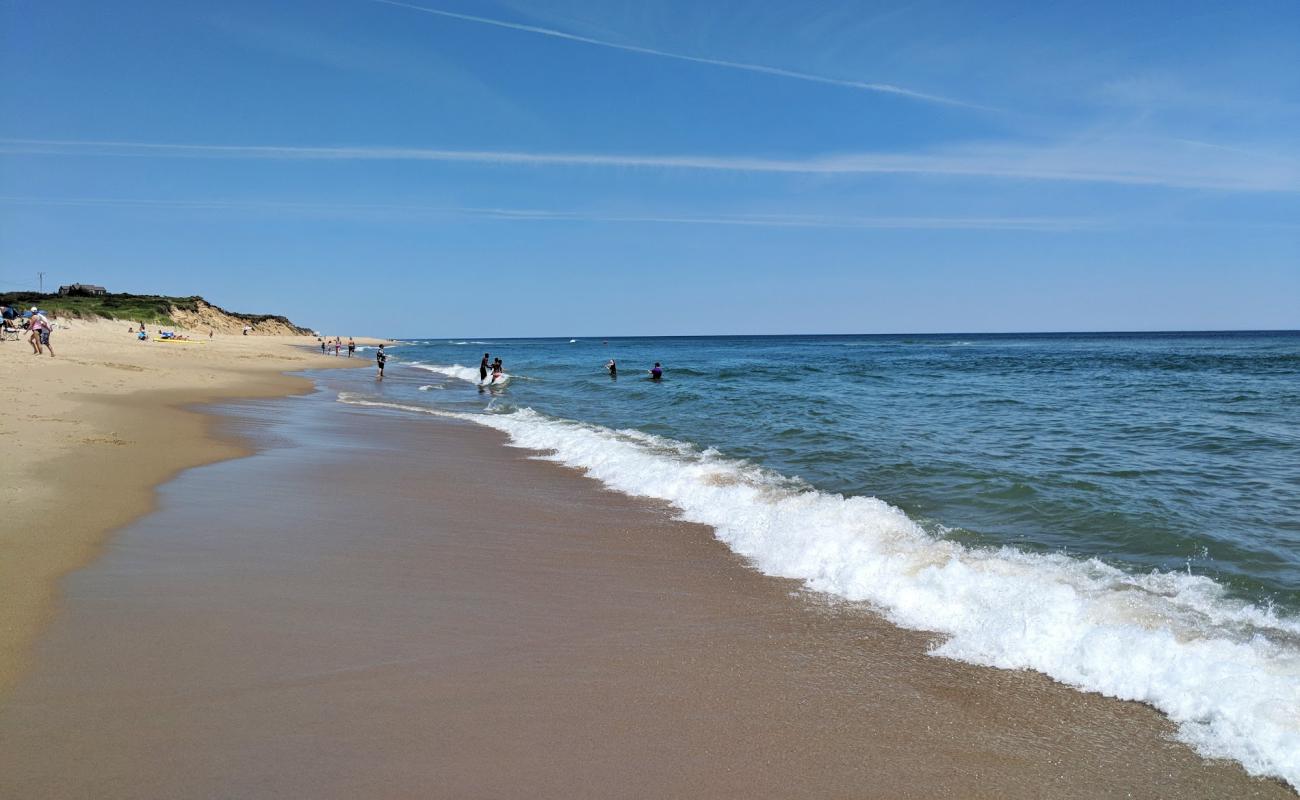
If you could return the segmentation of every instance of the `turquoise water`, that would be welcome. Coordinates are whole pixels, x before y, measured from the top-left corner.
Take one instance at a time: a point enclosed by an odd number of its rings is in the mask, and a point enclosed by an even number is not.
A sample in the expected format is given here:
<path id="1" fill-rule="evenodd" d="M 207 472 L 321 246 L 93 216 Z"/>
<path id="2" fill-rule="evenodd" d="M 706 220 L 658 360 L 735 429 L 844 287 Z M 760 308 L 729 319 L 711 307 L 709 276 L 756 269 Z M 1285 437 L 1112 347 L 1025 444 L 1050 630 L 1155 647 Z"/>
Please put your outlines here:
<path id="1" fill-rule="evenodd" d="M 1300 609 L 1300 335 L 1293 333 L 843 336 L 569 339 L 433 340 L 398 347 L 383 397 L 461 411 L 508 412 L 526 406 L 546 415 L 655 434 L 754 462 L 829 492 L 876 496 L 902 509 L 933 533 L 966 542 L 1094 556 L 1132 570 L 1181 570 L 1210 576 L 1244 598 Z M 504 389 L 486 391 L 443 372 L 472 375 L 484 350 L 503 358 L 512 380 Z M 665 364 L 662 383 L 647 381 L 644 371 L 656 360 Z M 618 380 L 611 380 L 602 365 L 611 357 L 621 365 Z"/>

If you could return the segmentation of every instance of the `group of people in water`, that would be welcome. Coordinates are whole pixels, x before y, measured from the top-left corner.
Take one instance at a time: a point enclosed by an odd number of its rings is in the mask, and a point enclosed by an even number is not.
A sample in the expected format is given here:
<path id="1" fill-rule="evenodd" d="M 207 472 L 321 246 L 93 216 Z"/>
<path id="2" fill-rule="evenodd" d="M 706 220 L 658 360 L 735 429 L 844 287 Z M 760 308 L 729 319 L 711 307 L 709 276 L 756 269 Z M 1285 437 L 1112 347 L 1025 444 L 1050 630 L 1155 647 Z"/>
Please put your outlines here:
<path id="1" fill-rule="evenodd" d="M 653 367 L 648 372 L 651 381 L 660 381 L 663 376 L 663 371 L 660 362 L 655 362 Z M 615 359 L 610 359 L 605 366 L 611 378 L 617 379 L 618 369 Z"/>
<path id="2" fill-rule="evenodd" d="M 331 341 L 328 339 L 318 337 L 322 354 L 328 354 L 328 350 L 332 348 L 336 357 L 340 355 L 343 345 L 340 337 L 336 337 Z M 353 356 L 356 350 L 356 345 L 352 337 L 349 337 L 346 347 L 346 351 L 349 358 Z"/>
<path id="3" fill-rule="evenodd" d="M 500 357 L 495 358 L 489 364 L 490 353 L 485 352 L 479 366 L 480 384 L 488 382 L 488 378 L 489 370 L 491 373 L 491 383 L 495 383 L 501 380 L 504 373 L 502 361 Z"/>
<path id="4" fill-rule="evenodd" d="M 501 357 L 492 358 L 489 352 L 485 352 L 479 366 L 479 386 L 490 386 L 501 382 L 505 374 Z M 378 372 L 377 378 L 382 380 L 387 359 L 387 355 L 382 344 L 378 348 L 376 354 L 376 360 Z M 648 370 L 649 380 L 658 381 L 662 380 L 664 372 L 660 362 L 655 362 L 652 368 Z M 604 365 L 611 378 L 617 379 L 618 373 L 618 367 L 615 359 L 611 359 Z M 349 357 L 355 347 L 349 339 Z M 322 341 L 322 352 L 325 352 L 325 343 Z"/>

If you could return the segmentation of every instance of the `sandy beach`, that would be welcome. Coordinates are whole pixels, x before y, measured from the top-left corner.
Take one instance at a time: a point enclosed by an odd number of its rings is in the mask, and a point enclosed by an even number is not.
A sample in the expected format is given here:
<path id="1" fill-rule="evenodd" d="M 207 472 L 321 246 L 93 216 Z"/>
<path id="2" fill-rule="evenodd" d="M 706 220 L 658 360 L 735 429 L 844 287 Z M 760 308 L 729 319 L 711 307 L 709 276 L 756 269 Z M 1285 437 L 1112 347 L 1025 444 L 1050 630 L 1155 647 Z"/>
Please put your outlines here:
<path id="1" fill-rule="evenodd" d="M 0 529 L 0 581 L 6 599 L 0 610 L 0 699 L 10 689 L 24 666 L 34 635 L 57 605 L 56 582 L 62 576 L 93 559 L 107 534 L 153 507 L 155 486 L 185 468 L 247 453 L 245 445 L 210 435 L 211 417 L 189 410 L 196 404 L 223 399 L 278 396 L 309 390 L 310 381 L 286 376 L 285 371 L 309 368 L 371 365 L 366 358 L 326 358 L 313 349 L 314 337 L 242 335 L 220 331 L 209 342 L 206 329 L 188 331 L 200 344 L 137 342 L 123 321 L 64 319 L 51 339 L 58 355 L 34 357 L 26 340 L 0 342 L 0 371 L 11 390 L 10 408 L 0 418 L 0 441 L 6 448 L 0 484 L 0 506 L 6 509 L 7 524 Z"/>
<path id="2" fill-rule="evenodd" d="M 678 522 L 669 507 L 608 492 L 573 470 L 531 459 L 496 433 L 457 422 L 420 420 L 339 405 L 333 398 L 353 375 L 323 376 L 324 391 L 298 398 L 241 402 L 215 417 L 173 411 L 172 437 L 191 437 L 190 465 L 243 451 L 255 455 L 187 471 L 162 487 L 157 510 L 115 534 L 104 556 L 63 580 L 65 600 L 38 640 L 28 671 L 0 716 L 0 788 L 14 796 L 75 797 L 846 797 L 1286 797 L 1292 794 L 1277 782 L 1250 779 L 1234 763 L 1205 761 L 1171 737 L 1172 727 L 1151 708 L 1071 691 L 1037 674 L 986 669 L 929 657 L 930 636 L 898 630 L 864 608 L 833 602 L 752 570 L 701 526 Z M 222 385 L 229 396 L 274 395 L 308 388 L 269 369 Z M 288 348 L 280 355 L 293 367 L 320 363 Z M 136 511 L 152 507 L 151 491 L 137 485 Z M 149 462 L 168 439 L 159 435 L 153 450 L 132 444 Z M 75 552 L 84 564 L 101 532 Z"/>

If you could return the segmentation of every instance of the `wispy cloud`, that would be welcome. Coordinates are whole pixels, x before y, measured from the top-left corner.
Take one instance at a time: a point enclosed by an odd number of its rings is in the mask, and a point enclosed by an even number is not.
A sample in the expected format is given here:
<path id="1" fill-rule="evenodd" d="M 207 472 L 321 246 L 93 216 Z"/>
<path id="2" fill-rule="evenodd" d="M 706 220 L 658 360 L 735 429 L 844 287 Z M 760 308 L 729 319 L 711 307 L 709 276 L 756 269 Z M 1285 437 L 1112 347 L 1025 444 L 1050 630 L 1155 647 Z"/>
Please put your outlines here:
<path id="1" fill-rule="evenodd" d="M 869 153 L 789 158 L 671 154 L 618 154 L 434 149 L 369 146 L 210 145 L 144 142 L 2 139 L 0 153 L 15 155 L 152 157 L 281 160 L 434 162 L 537 167 L 605 167 L 838 176 L 897 174 L 1044 181 L 1064 181 L 1227 191 L 1300 193 L 1300 161 L 1290 156 L 1266 155 L 1242 148 L 1207 148 L 1202 144 L 1182 143 L 1172 140 L 1094 140 L 1043 146 L 1017 145 L 980 145 L 923 153 Z"/>
<path id="2" fill-rule="evenodd" d="M 853 89 L 900 96 L 927 102 L 985 110 L 991 110 L 986 107 L 951 98 L 885 83 L 849 80 L 763 65 L 686 54 L 588 37 L 548 28 L 460 13 L 390 0 L 368 0 L 373 3 L 403 8 L 436 16 L 560 39 L 567 41 L 639 54 L 756 73 Z"/>
<path id="3" fill-rule="evenodd" d="M 19 206 L 75 206 L 207 211 L 251 211 L 260 214 L 282 214 L 311 216 L 372 218 L 471 218 L 515 221 L 728 226 L 772 228 L 809 228 L 863 230 L 983 230 L 1061 232 L 1098 227 L 1098 221 L 1079 218 L 1047 217 L 921 217 L 879 216 L 865 217 L 789 214 L 720 214 L 686 215 L 678 213 L 605 213 L 571 210 L 503 208 L 372 203 L 317 203 L 231 200 L 170 200 L 126 198 L 0 196 L 0 204 Z"/>

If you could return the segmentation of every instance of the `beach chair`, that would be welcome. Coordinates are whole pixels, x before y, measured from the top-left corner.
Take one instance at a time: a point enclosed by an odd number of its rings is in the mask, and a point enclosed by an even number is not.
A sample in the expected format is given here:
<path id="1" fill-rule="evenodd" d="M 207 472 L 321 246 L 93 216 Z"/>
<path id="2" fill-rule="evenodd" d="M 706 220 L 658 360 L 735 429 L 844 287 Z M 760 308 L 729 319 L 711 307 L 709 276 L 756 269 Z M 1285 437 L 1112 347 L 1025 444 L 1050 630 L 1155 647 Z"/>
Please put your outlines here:
<path id="1" fill-rule="evenodd" d="M 6 320 L 3 325 L 0 325 L 0 341 L 19 341 L 21 337 L 21 333 L 19 329 L 9 324 Z"/>

